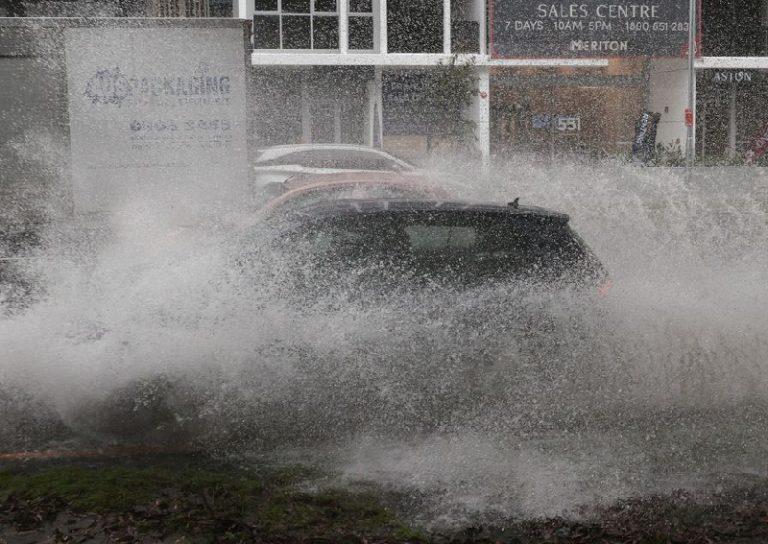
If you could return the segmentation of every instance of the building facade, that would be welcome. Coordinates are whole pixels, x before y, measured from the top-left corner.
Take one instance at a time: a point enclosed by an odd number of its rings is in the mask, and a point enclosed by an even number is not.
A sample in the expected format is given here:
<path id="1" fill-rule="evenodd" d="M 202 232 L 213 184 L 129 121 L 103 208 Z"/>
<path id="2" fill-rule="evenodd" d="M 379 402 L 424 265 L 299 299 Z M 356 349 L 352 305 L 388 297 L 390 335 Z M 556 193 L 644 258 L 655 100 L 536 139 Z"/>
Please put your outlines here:
<path id="1" fill-rule="evenodd" d="M 257 115 L 253 129 L 257 145 L 303 142 L 351 142 L 382 146 L 405 156 L 424 154 L 440 143 L 440 134 L 430 125 L 423 98 L 435 74 L 451 63 L 471 66 L 475 88 L 471 101 L 461 105 L 461 113 L 474 130 L 473 146 L 484 159 L 497 154 L 519 153 L 547 159 L 564 158 L 588 159 L 631 155 L 645 112 L 657 113 L 656 140 L 670 156 L 682 153 L 686 143 L 689 69 L 685 51 L 656 53 L 652 47 L 624 53 L 611 42 L 591 42 L 592 47 L 606 46 L 605 54 L 583 54 L 591 43 L 581 40 L 577 53 L 539 54 L 542 44 L 525 44 L 532 52 L 524 55 L 500 55 L 492 33 L 499 28 L 498 0 L 234 0 L 234 16 L 253 21 L 252 59 Z M 699 46 L 696 61 L 695 149 L 699 159 L 739 161 L 750 153 L 768 123 L 768 0 L 701 0 L 698 11 Z M 569 19 L 590 7 L 588 3 L 562 4 L 530 3 L 533 9 L 556 9 L 545 16 L 548 22 L 568 31 Z M 628 2 L 597 5 L 598 13 L 633 26 Z M 677 19 L 655 23 L 661 31 L 656 37 L 687 26 L 687 0 L 677 0 Z M 636 25 L 657 15 L 652 2 L 644 13 L 638 7 Z"/>
<path id="2" fill-rule="evenodd" d="M 601 0 L 576 0 L 569 4 L 519 0 L 221 0 L 0 0 L 0 16 L 185 17 L 235 17 L 252 22 L 251 53 L 254 118 L 250 130 L 254 146 L 304 142 L 344 142 L 377 145 L 414 160 L 446 145 L 468 126 L 472 134 L 462 140 L 483 158 L 513 154 L 544 160 L 579 160 L 632 155 L 649 114 L 654 114 L 656 140 L 672 160 L 686 148 L 689 69 L 684 51 L 671 50 L 668 36 L 687 37 L 681 25 L 687 25 L 687 0 L 658 0 L 654 3 Z M 699 0 L 699 44 L 695 66 L 695 149 L 699 160 L 741 162 L 768 147 L 768 0 Z M 636 50 L 622 50 L 620 41 L 556 40 L 584 22 L 626 25 L 624 35 L 642 35 L 642 25 L 656 17 L 659 32 Z M 474 89 L 469 97 L 462 93 L 455 105 L 441 100 L 434 89 L 453 85 L 444 75 L 448 65 L 466 66 Z M 520 26 L 516 44 L 499 37 L 507 5 L 531 16 L 507 21 L 513 30 Z M 553 25 L 552 44 L 540 41 L 530 29 L 541 23 Z M 590 9 L 612 23 L 580 17 Z M 656 10 L 668 9 L 671 18 L 659 18 Z M 467 123 L 445 124 L 450 117 Z"/>

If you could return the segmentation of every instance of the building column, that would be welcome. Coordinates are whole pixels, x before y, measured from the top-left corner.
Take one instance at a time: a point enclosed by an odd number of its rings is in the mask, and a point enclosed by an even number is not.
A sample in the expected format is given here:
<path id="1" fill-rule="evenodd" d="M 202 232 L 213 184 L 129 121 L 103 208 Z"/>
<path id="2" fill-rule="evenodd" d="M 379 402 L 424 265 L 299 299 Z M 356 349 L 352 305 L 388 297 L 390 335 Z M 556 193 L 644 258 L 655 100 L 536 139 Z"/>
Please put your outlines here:
<path id="1" fill-rule="evenodd" d="M 379 148 L 383 148 L 383 103 L 382 68 L 378 66 L 375 72 L 376 92 L 376 105 L 374 119 L 374 124 L 373 145 Z"/>
<path id="2" fill-rule="evenodd" d="M 364 120 L 364 144 L 367 146 L 373 146 L 373 129 L 374 125 L 373 118 L 375 94 L 375 80 L 366 81 L 366 106 Z"/>
<path id="3" fill-rule="evenodd" d="M 387 5 L 387 0 L 378 0 L 378 23 L 377 27 L 378 45 L 378 52 L 381 54 L 388 54 Z"/>
<path id="4" fill-rule="evenodd" d="M 382 68 L 377 66 L 375 69 L 375 74 L 374 79 L 366 83 L 366 87 L 367 109 L 365 123 L 365 142 L 368 146 L 381 148 L 383 144 L 383 118 L 382 107 L 383 103 L 382 94 Z"/>
<path id="5" fill-rule="evenodd" d="M 476 125 L 475 131 L 476 141 L 476 145 L 484 164 L 488 164 L 490 156 L 490 75 L 488 66 L 482 66 L 477 68 L 477 95 L 473 97 L 472 103 L 469 109 L 469 117 Z"/>
<path id="6" fill-rule="evenodd" d="M 737 92 L 735 83 L 731 83 L 731 87 L 729 93 L 729 112 L 728 135 L 728 156 L 732 159 L 736 156 L 737 136 Z"/>
<path id="7" fill-rule="evenodd" d="M 479 24 L 479 52 L 482 56 L 488 54 L 486 25 L 487 11 L 485 0 L 474 0 L 473 10 L 475 19 Z"/>
<path id="8" fill-rule="evenodd" d="M 301 114 L 302 136 L 302 143 L 312 143 L 312 125 L 311 102 L 310 87 L 309 89 L 308 75 L 306 71 L 302 71 L 301 78 Z"/>
<path id="9" fill-rule="evenodd" d="M 233 0 L 233 13 L 235 18 L 241 19 L 252 20 L 255 9 L 255 5 L 254 0 Z"/>
<path id="10" fill-rule="evenodd" d="M 451 42 L 451 0 L 443 0 L 443 54 L 450 55 L 452 51 Z"/>
<path id="11" fill-rule="evenodd" d="M 349 29 L 348 25 L 349 19 L 348 0 L 338 0 L 337 4 L 339 12 L 339 49 L 341 54 L 348 54 L 349 33 Z"/>
<path id="12" fill-rule="evenodd" d="M 649 67 L 649 96 L 647 102 L 649 111 L 661 113 L 661 118 L 657 130 L 657 140 L 660 144 L 669 145 L 676 144 L 680 146 L 680 150 L 684 154 L 686 149 L 687 129 L 685 122 L 685 112 L 688 100 L 688 74 L 687 61 L 683 59 L 660 59 L 651 61 Z"/>

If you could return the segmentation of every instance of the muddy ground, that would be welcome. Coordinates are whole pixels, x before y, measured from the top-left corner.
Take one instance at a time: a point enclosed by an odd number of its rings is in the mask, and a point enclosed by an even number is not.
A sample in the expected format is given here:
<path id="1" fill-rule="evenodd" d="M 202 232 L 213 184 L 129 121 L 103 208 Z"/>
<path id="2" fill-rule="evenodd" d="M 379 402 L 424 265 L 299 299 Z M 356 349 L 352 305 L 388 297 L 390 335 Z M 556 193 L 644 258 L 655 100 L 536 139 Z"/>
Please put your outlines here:
<path id="1" fill-rule="evenodd" d="M 372 543 L 522 543 L 533 542 L 566 544 L 599 543 L 768 543 L 768 481 L 760 479 L 708 494 L 677 492 L 670 495 L 630 499 L 605 507 L 585 509 L 570 519 L 507 519 L 494 526 L 468 526 L 428 530 L 408 522 L 414 508 L 418 508 L 418 497 L 385 491 L 367 482 L 335 488 L 333 476 L 303 465 L 264 466 L 191 454 L 87 455 L 63 458 L 5 459 L 0 466 L 0 543 L 87 542 L 131 543 L 137 542 Z"/>

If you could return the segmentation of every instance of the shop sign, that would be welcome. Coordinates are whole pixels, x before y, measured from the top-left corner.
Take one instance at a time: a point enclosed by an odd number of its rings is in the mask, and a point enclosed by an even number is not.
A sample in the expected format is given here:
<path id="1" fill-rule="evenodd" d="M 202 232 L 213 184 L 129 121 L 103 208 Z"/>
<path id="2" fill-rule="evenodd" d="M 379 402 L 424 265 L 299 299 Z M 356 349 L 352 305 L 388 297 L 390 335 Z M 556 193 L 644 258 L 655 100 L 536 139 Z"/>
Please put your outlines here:
<path id="1" fill-rule="evenodd" d="M 687 46 L 688 38 L 689 0 L 653 0 L 633 2 L 610 0 L 585 0 L 569 3 L 557 3 L 528 0 L 491 0 L 491 49 L 493 58 L 573 58 L 653 56 L 660 57 L 679 57 Z"/>
<path id="2" fill-rule="evenodd" d="M 130 198 L 163 199 L 179 209 L 184 198 L 193 206 L 200 201 L 213 208 L 218 203 L 228 206 L 242 197 L 248 183 L 245 123 L 245 63 L 242 57 L 242 28 L 71 28 L 65 30 L 70 126 L 73 197 L 78 211 L 108 211 L 120 202 Z"/>
<path id="3" fill-rule="evenodd" d="M 579 115 L 564 115 L 552 116 L 549 114 L 541 113 L 532 115 L 532 129 L 549 129 L 553 128 L 558 131 L 564 133 L 572 133 L 579 132 L 581 128 L 581 121 Z"/>
<path id="4" fill-rule="evenodd" d="M 756 72 L 745 70 L 728 70 L 726 71 L 715 71 L 711 79 L 714 83 L 723 84 L 746 84 L 751 83 L 760 75 Z"/>
<path id="5" fill-rule="evenodd" d="M 575 132 L 579 132 L 581 127 L 580 118 L 579 116 L 557 116 L 555 122 L 555 127 L 557 131 L 568 133 Z"/>

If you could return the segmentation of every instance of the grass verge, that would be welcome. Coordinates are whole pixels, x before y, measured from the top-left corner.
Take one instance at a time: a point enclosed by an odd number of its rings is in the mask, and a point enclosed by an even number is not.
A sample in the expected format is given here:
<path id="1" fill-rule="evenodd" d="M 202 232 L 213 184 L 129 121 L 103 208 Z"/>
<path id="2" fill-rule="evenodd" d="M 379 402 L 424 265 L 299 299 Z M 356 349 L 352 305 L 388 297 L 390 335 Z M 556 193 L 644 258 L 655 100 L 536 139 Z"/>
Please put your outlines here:
<path id="1" fill-rule="evenodd" d="M 106 542 L 364 542 L 400 542 L 406 534 L 411 541 L 423 540 L 371 494 L 331 488 L 308 493 L 300 484 L 319 476 L 303 466 L 249 469 L 200 458 L 166 457 L 139 464 L 131 461 L 47 463 L 13 467 L 0 471 L 0 524 L 18 534 L 43 534 L 65 541 L 79 541 L 90 538 L 106 538 Z"/>
<path id="2" fill-rule="evenodd" d="M 90 459 L 15 463 L 0 470 L 0 544 L 51 542 L 162 542 L 335 543 L 396 544 L 433 542 L 437 544 L 513 544 L 536 543 L 562 544 L 675 543 L 700 544 L 726 543 L 751 544 L 768 542 L 768 481 L 762 478 L 711 494 L 678 493 L 633 499 L 587 511 L 578 519 L 509 519 L 492 526 L 473 526 L 427 534 L 408 525 L 390 508 L 391 498 L 371 484 L 355 490 L 322 486 L 324 475 L 304 466 L 244 466 L 191 455 L 168 455 L 136 458 Z"/>

